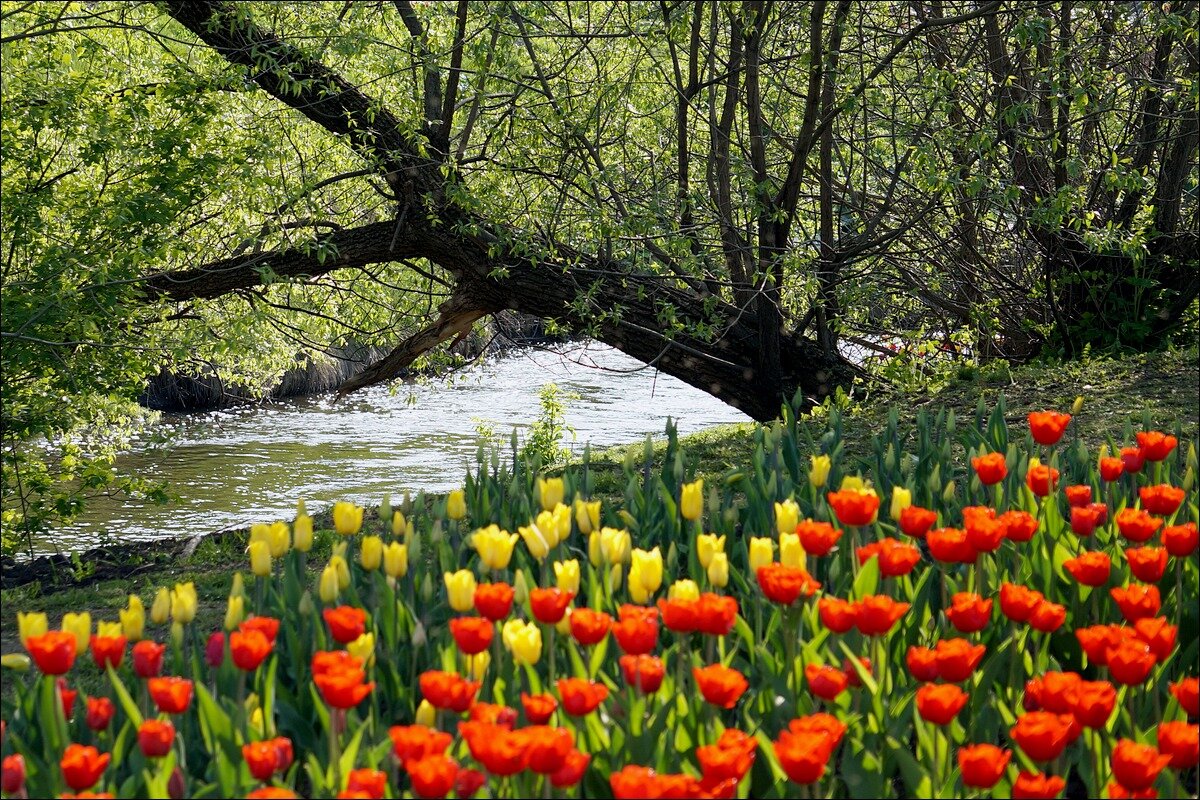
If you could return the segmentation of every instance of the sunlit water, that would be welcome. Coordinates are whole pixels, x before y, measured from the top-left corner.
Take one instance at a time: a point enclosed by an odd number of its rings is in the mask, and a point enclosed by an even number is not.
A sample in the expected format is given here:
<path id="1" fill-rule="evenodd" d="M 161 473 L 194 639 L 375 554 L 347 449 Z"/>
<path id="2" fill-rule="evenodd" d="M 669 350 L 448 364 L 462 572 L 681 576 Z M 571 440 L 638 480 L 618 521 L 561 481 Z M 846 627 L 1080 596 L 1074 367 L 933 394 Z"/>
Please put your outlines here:
<path id="1" fill-rule="evenodd" d="M 367 389 L 337 401 L 330 395 L 193 415 L 166 415 L 142 435 L 133 449 L 117 458 L 117 472 L 165 482 L 180 499 L 164 506 L 97 499 L 83 516 L 38 543 L 40 550 L 82 549 L 108 541 L 178 536 L 291 517 L 297 500 L 303 498 L 311 511 L 342 499 L 375 505 L 386 495 L 397 497 L 410 490 L 445 491 L 461 485 L 466 470 L 473 465 L 480 438 L 476 428 L 481 419 L 506 440 L 516 426 L 521 436 L 539 413 L 539 388 L 550 382 L 579 397 L 567 400 L 566 422 L 576 432 L 563 443 L 578 455 L 589 441 L 593 448 L 631 443 L 649 433 L 661 436 L 668 416 L 676 420 L 681 434 L 749 418 L 715 398 L 608 347 L 592 343 L 573 346 L 559 354 L 529 349 L 478 365 L 453 380 Z"/>

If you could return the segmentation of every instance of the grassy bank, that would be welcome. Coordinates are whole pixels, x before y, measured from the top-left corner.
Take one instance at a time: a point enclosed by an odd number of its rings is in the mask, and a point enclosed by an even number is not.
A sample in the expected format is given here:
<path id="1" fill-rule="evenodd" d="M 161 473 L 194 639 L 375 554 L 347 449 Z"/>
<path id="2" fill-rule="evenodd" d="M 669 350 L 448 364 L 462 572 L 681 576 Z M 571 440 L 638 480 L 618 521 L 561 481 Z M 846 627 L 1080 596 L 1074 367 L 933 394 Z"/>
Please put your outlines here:
<path id="1" fill-rule="evenodd" d="M 1168 430 L 1181 428 L 1185 438 L 1195 442 L 1200 419 L 1196 390 L 1200 377 L 1196 348 L 1187 351 L 1114 359 L 1099 359 L 1056 366 L 1041 365 L 984 372 L 964 369 L 950 384 L 936 392 L 920 394 L 887 393 L 843 410 L 848 457 L 865 452 L 872 435 L 884 427 L 891 406 L 898 406 L 902 421 L 911 421 L 920 410 L 953 409 L 960 419 L 971 419 L 981 398 L 990 405 L 1002 392 L 1007 401 L 1009 423 L 1019 425 L 1030 410 L 1068 407 L 1080 395 L 1085 401 L 1074 422 L 1082 441 L 1094 448 L 1109 437 L 1120 438 L 1128 422 L 1138 428 L 1146 411 L 1156 427 Z M 120 577 L 88 577 L 89 563 L 81 560 L 74 575 L 62 586 L 33 583 L 0 592 L 0 650 L 6 653 L 18 649 L 15 618 L 18 611 L 47 611 L 54 626 L 66 611 L 91 610 L 94 618 L 113 618 L 129 593 L 138 593 L 149 608 L 157 586 L 193 580 L 200 598 L 199 631 L 218 628 L 231 571 L 246 569 L 246 531 L 236 531 L 206 538 L 184 557 L 178 546 L 156 554 L 154 548 L 142 548 L 135 560 L 107 571 Z M 695 461 L 699 476 L 713 479 L 733 467 L 749 464 L 752 454 L 752 423 L 718 427 L 683 438 L 688 456 Z M 597 493 L 608 501 L 619 499 L 624 487 L 622 465 L 628 455 L 641 460 L 645 444 L 636 443 L 592 454 Z M 319 535 L 308 564 L 324 564 L 332 541 L 332 534 Z M 826 427 L 820 413 L 808 423 L 815 439 Z M 315 516 L 318 528 L 332 527 L 328 514 Z M 655 448 L 660 455 L 665 444 L 659 442 Z"/>

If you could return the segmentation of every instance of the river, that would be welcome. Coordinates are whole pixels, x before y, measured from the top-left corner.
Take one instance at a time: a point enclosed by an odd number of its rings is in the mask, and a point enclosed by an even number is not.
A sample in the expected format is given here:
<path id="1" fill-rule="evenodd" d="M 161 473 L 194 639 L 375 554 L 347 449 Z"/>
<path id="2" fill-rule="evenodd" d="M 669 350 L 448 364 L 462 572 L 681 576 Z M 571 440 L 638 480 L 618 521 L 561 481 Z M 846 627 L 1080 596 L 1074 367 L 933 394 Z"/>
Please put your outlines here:
<path id="1" fill-rule="evenodd" d="M 301 497 L 312 511 L 342 499 L 375 506 L 386 495 L 401 497 L 405 491 L 445 491 L 460 486 L 479 446 L 478 422 L 490 425 L 506 442 L 515 426 L 521 436 L 539 413 L 539 389 L 551 381 L 578 398 L 566 399 L 565 421 L 576 433 L 562 442 L 578 455 L 589 441 L 593 449 L 635 442 L 649 433 L 661 437 L 668 415 L 676 420 L 682 434 L 725 423 L 749 421 L 743 413 L 673 377 L 662 374 L 607 346 L 584 343 L 565 347 L 561 354 L 530 348 L 483 362 L 449 379 L 366 389 L 339 400 L 327 395 L 190 415 L 166 415 L 141 433 L 130 450 L 117 456 L 116 471 L 166 482 L 179 499 L 164 506 L 100 498 L 91 502 L 84 514 L 36 543 L 38 551 L 82 549 L 104 543 L 209 532 L 259 521 L 290 518 Z"/>

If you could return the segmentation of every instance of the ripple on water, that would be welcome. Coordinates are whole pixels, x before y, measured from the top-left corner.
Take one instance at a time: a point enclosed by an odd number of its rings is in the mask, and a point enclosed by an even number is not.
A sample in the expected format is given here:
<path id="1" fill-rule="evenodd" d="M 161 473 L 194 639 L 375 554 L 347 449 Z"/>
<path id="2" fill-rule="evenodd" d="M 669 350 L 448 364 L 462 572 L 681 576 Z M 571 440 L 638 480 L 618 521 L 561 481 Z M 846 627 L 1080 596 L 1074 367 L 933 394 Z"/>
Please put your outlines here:
<path id="1" fill-rule="evenodd" d="M 446 491 L 460 485 L 478 450 L 477 419 L 485 422 L 506 439 L 514 426 L 523 431 L 539 414 L 539 389 L 550 381 L 580 398 L 567 401 L 566 420 L 577 436 L 566 435 L 562 443 L 578 454 L 589 441 L 594 448 L 630 443 L 649 433 L 661 436 L 667 416 L 676 419 L 681 434 L 748 418 L 728 405 L 672 377 L 639 367 L 641 363 L 611 348 L 593 343 L 572 346 L 562 355 L 532 349 L 482 363 L 449 381 L 370 388 L 339 401 L 328 395 L 184 416 L 168 416 L 143 434 L 135 447 L 117 459 L 117 472 L 168 482 L 180 500 L 164 507 L 97 499 L 80 518 L 37 543 L 40 550 L 92 546 L 107 534 L 125 539 L 144 539 L 210 531 L 293 515 L 296 501 L 303 497 L 312 510 L 343 498 L 370 505 L 408 491 Z"/>

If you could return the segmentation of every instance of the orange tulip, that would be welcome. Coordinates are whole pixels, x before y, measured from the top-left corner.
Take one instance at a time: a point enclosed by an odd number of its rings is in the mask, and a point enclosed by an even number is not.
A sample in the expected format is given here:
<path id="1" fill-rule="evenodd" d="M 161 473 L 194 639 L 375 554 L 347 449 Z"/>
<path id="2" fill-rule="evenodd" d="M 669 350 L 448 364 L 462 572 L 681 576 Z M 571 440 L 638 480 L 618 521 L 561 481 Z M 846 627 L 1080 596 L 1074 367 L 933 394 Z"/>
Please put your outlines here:
<path id="1" fill-rule="evenodd" d="M 1050 800 L 1059 797 L 1066 785 L 1066 781 L 1062 777 L 1037 773 L 1030 773 L 1022 771 L 1013 785 L 1011 795 L 1014 800 Z"/>
<path id="2" fill-rule="evenodd" d="M 1122 738 L 1117 744 L 1112 753 L 1111 763 L 1114 777 L 1124 788 L 1137 791 L 1148 789 L 1155 783 L 1159 774 L 1171 761 L 1171 756 L 1161 754 L 1155 747 L 1138 743 L 1132 740 Z"/>
<path id="3" fill-rule="evenodd" d="M 657 604 L 665 627 L 675 633 L 687 633 L 694 632 L 698 625 L 698 618 L 697 601 L 682 599 L 660 599 Z"/>
<path id="4" fill-rule="evenodd" d="M 464 617 L 451 619 L 449 625 L 451 633 L 459 649 L 466 655 L 475 655 L 488 649 L 491 644 L 494 634 L 494 623 L 483 617 Z"/>
<path id="5" fill-rule="evenodd" d="M 1110 590 L 1110 594 L 1116 602 L 1122 614 L 1128 622 L 1132 623 L 1139 619 L 1156 616 L 1161 608 L 1161 599 L 1159 591 L 1156 586 L 1145 584 L 1132 584 L 1124 588 L 1115 587 Z"/>
<path id="6" fill-rule="evenodd" d="M 611 631 L 618 644 L 624 653 L 635 655 L 650 653 L 658 643 L 658 609 L 625 604 L 619 608 L 619 621 L 612 626 Z"/>
<path id="7" fill-rule="evenodd" d="M 157 677 L 147 680 L 147 686 L 151 697 L 157 707 L 161 712 L 169 714 L 179 714 L 185 712 L 189 706 L 192 697 L 193 685 L 192 680 L 176 677 Z"/>
<path id="8" fill-rule="evenodd" d="M 1186 714 L 1192 719 L 1200 715 L 1200 680 L 1196 677 L 1188 677 L 1170 685 L 1170 691 Z"/>
<path id="9" fill-rule="evenodd" d="M 1109 556 L 1101 551 L 1086 551 L 1080 555 L 1062 562 L 1064 567 L 1078 583 L 1091 587 L 1097 587 L 1107 583 L 1111 570 L 1111 562 Z"/>
<path id="10" fill-rule="evenodd" d="M 358 705 L 371 691 L 375 686 L 374 682 L 364 683 L 365 675 L 362 659 L 356 657 L 345 651 L 317 651 L 312 658 L 312 669 L 313 679 L 325 702 L 333 708 L 348 709 Z"/>
<path id="11" fill-rule="evenodd" d="M 76 655 L 77 639 L 73 633 L 62 631 L 49 631 L 41 635 L 31 636 L 26 639 L 26 647 L 31 657 L 41 672 L 47 675 L 62 675 L 68 672 L 73 665 Z"/>
<path id="12" fill-rule="evenodd" d="M 1182 503 L 1185 496 L 1184 490 L 1167 484 L 1139 488 L 1139 495 L 1143 508 L 1153 514 L 1164 516 L 1169 516 L 1174 513 Z"/>
<path id="13" fill-rule="evenodd" d="M 823 596 L 818 602 L 819 617 L 824 626 L 835 633 L 845 633 L 854 627 L 857 610 L 857 605 L 853 602 L 830 596 Z"/>
<path id="14" fill-rule="evenodd" d="M 494 622 L 506 618 L 510 612 L 514 596 L 514 589 L 506 583 L 493 583 L 491 584 L 477 584 L 473 597 L 476 610 L 484 617 Z"/>
<path id="15" fill-rule="evenodd" d="M 934 511 L 913 505 L 903 509 L 900 514 L 899 525 L 902 532 L 909 536 L 920 539 L 924 539 L 931 528 L 937 521 L 937 515 Z"/>
<path id="16" fill-rule="evenodd" d="M 450 734 L 421 725 L 411 725 L 409 726 L 392 726 L 388 732 L 393 745 L 393 752 L 399 762 L 407 768 L 408 764 L 430 756 L 443 755 L 454 739 Z"/>
<path id="17" fill-rule="evenodd" d="M 431 755 L 410 764 L 407 769 L 413 790 L 417 796 L 426 800 L 436 800 L 444 797 L 454 788 L 459 769 L 457 763 L 445 755 Z"/>
<path id="18" fill-rule="evenodd" d="M 936 651 L 926 646 L 909 646 L 906 656 L 906 663 L 910 672 L 916 680 L 923 682 L 931 682 L 937 680 L 940 675 Z"/>
<path id="19" fill-rule="evenodd" d="M 60 760 L 60 766 L 65 781 L 70 788 L 77 792 L 85 790 L 95 785 L 107 767 L 111 757 L 108 753 L 101 754 L 95 747 L 72 743 L 67 746 Z"/>
<path id="20" fill-rule="evenodd" d="M 1156 662 L 1155 657 L 1149 645 L 1138 639 L 1126 639 L 1107 651 L 1107 665 L 1114 681 L 1126 685 L 1138 685 L 1145 681 Z"/>
<path id="21" fill-rule="evenodd" d="M 1006 459 L 1004 453 L 989 453 L 972 459 L 971 464 L 983 485 L 988 486 L 998 483 L 1006 477 L 1007 473 Z"/>
<path id="22" fill-rule="evenodd" d="M 1165 460 L 1178 444 L 1177 438 L 1172 435 L 1167 435 L 1158 431 L 1149 431 L 1145 432 L 1137 432 L 1136 437 L 1139 449 L 1146 461 L 1156 462 Z"/>
<path id="23" fill-rule="evenodd" d="M 561 621 L 567 608 L 574 596 L 572 592 L 565 592 L 557 588 L 535 588 L 530 593 L 530 605 L 534 617 L 543 623 L 553 625 Z"/>
<path id="24" fill-rule="evenodd" d="M 1032 760 L 1040 762 L 1049 762 L 1058 757 L 1070 741 L 1074 717 L 1066 714 L 1058 714 L 1048 711 L 1034 711 L 1021 715 L 1017 720 L 1017 724 L 1010 729 L 1010 736 Z"/>
<path id="25" fill-rule="evenodd" d="M 625 655 L 620 658 L 619 662 L 625 681 L 643 694 L 654 694 L 660 687 L 665 675 L 665 665 L 659 657 L 644 654 L 635 656 L 631 655 Z"/>
<path id="26" fill-rule="evenodd" d="M 557 772 L 565 763 L 569 753 L 574 749 L 573 737 L 568 729 L 543 726 L 524 727 L 525 744 L 528 768 L 538 774 L 547 775 Z"/>
<path id="27" fill-rule="evenodd" d="M 933 558 L 944 563 L 973 563 L 978 555 L 970 542 L 966 531 L 956 528 L 948 527 L 930 531 L 926 537 L 930 552 Z"/>
<path id="28" fill-rule="evenodd" d="M 459 713 L 468 711 L 482 683 L 470 681 L 455 673 L 431 670 L 420 674 L 419 682 L 422 695 L 436 708 L 449 710 Z"/>
<path id="29" fill-rule="evenodd" d="M 974 788 L 991 789 L 1003 775 L 1012 757 L 1012 753 L 990 744 L 984 743 L 958 748 L 957 757 L 964 786 Z"/>
<path id="30" fill-rule="evenodd" d="M 1158 727 L 1157 738 L 1159 751 L 1170 758 L 1170 767 L 1179 770 L 1186 770 L 1197 766 L 1200 761 L 1200 725 L 1180 721 L 1162 722 Z"/>
<path id="31" fill-rule="evenodd" d="M 1061 438 L 1072 417 L 1068 414 L 1050 411 L 1029 412 L 1028 419 L 1032 436 L 1037 443 L 1046 446 L 1055 445 Z"/>
<path id="32" fill-rule="evenodd" d="M 1038 497 L 1046 497 L 1052 492 L 1059 478 L 1059 471 L 1044 464 L 1036 464 L 1028 469 L 1026 476 L 1026 483 L 1030 490 Z"/>
<path id="33" fill-rule="evenodd" d="M 175 730 L 170 721 L 163 721 L 152 719 L 143 722 L 138 729 L 138 742 L 142 753 L 149 758 L 156 758 L 165 756 L 170 752 L 175 736 Z"/>
<path id="34" fill-rule="evenodd" d="M 1003 614 L 1012 621 L 1023 623 L 1028 621 L 1037 607 L 1044 599 L 1041 593 L 1024 586 L 1005 582 L 1001 585 L 1000 596 L 1000 607 Z"/>
<path id="35" fill-rule="evenodd" d="M 850 490 L 841 490 L 827 493 L 826 497 L 838 520 L 841 524 L 851 526 L 863 526 L 871 524 L 875 519 L 880 503 L 879 497 L 875 493 Z"/>
<path id="36" fill-rule="evenodd" d="M 1038 528 L 1038 522 L 1036 518 L 1027 512 L 1018 510 L 1011 510 L 1003 513 L 997 518 L 1006 525 L 1006 537 L 1012 542 L 1026 542 L 1030 540 Z"/>
<path id="37" fill-rule="evenodd" d="M 1170 526 L 1163 529 L 1162 536 L 1162 542 L 1168 552 L 1176 558 L 1184 558 L 1193 554 L 1200 545 L 1200 530 L 1194 522 L 1188 522 L 1181 525 Z"/>
<path id="38" fill-rule="evenodd" d="M 1139 543 L 1149 540 L 1159 528 L 1163 525 L 1163 521 L 1151 515 L 1144 510 L 1133 508 L 1125 508 L 1118 512 L 1114 519 L 1120 533 L 1123 537 L 1131 541 Z"/>
<path id="39" fill-rule="evenodd" d="M 758 582 L 764 594 L 770 601 L 783 605 L 793 604 L 801 595 L 810 596 L 821 586 L 803 568 L 789 567 L 780 563 L 773 563 L 760 567 L 757 571 Z"/>
<path id="40" fill-rule="evenodd" d="M 233 662 L 240 669 L 247 672 L 255 670 L 266 659 L 273 649 L 273 643 L 261 629 L 255 628 L 233 631 L 230 636 L 230 651 Z"/>
<path id="41" fill-rule="evenodd" d="M 573 637 L 582 645 L 594 645 L 605 639 L 614 621 L 609 614 L 593 610 L 589 608 L 579 608 L 572 610 L 570 616 L 570 624 Z"/>
<path id="42" fill-rule="evenodd" d="M 917 690 L 916 701 L 918 712 L 923 719 L 936 725 L 948 725 L 968 701 L 969 695 L 956 685 L 925 683 Z"/>
<path id="43" fill-rule="evenodd" d="M 807 554 L 817 557 L 828 555 L 841 537 L 843 532 L 826 522 L 821 522 L 807 519 L 800 522 L 794 531 L 799 537 L 802 546 Z"/>
<path id="44" fill-rule="evenodd" d="M 718 636 L 728 635 L 732 630 L 736 622 L 738 611 L 738 603 L 735 597 L 706 592 L 701 594 L 696 602 L 697 618 L 697 630 L 704 634 Z"/>
<path id="45" fill-rule="evenodd" d="M 521 702 L 527 719 L 530 724 L 536 725 L 545 724 L 549 719 L 558 706 L 557 700 L 550 694 L 531 695 L 521 692 Z"/>
<path id="46" fill-rule="evenodd" d="M 369 768 L 358 768 L 350 771 L 347 777 L 347 786 L 345 791 L 349 793 L 357 793 L 357 796 L 365 796 L 374 800 L 382 800 L 387 788 L 387 774 L 382 771 Z"/>
<path id="47" fill-rule="evenodd" d="M 868 636 L 885 635 L 910 608 L 910 603 L 897 602 L 887 595 L 874 595 L 863 598 L 856 603 L 855 614 L 855 625 L 862 634 Z"/>
<path id="48" fill-rule="evenodd" d="M 90 640 L 90 648 L 94 662 L 99 669 L 104 670 L 109 663 L 115 669 L 119 667 L 123 659 L 127 640 L 124 635 L 112 636 L 103 636 L 91 635 Z"/>
<path id="49" fill-rule="evenodd" d="M 349 606 L 341 606 L 334 608 L 328 608 L 323 611 L 323 616 L 330 629 L 331 635 L 336 641 L 342 644 L 352 642 L 359 638 L 365 631 L 366 614 L 365 610 Z"/>
<path id="50" fill-rule="evenodd" d="M 810 663 L 805 666 L 805 676 L 811 692 L 819 698 L 829 701 L 833 700 L 848 687 L 849 680 L 844 672 L 838 668 Z"/>
<path id="51" fill-rule="evenodd" d="M 707 702 L 726 709 L 732 708 L 750 685 L 743 674 L 737 670 L 718 664 L 714 664 L 702 668 L 693 666 L 693 676 L 702 695 Z"/>
<path id="52" fill-rule="evenodd" d="M 1085 727 L 1103 730 L 1115 706 L 1117 695 L 1115 687 L 1109 681 L 1083 681 L 1078 686 L 1071 710 L 1079 724 Z"/>
<path id="53" fill-rule="evenodd" d="M 955 683 L 967 680 L 979 665 L 986 651 L 986 647 L 982 644 L 974 645 L 964 639 L 944 639 L 937 642 L 934 650 L 938 675 L 944 680 Z"/>
<path id="54" fill-rule="evenodd" d="M 563 709 L 568 713 L 574 716 L 584 716 L 595 710 L 608 694 L 608 690 L 605 685 L 578 678 L 564 678 L 558 680 L 557 686 Z"/>
<path id="55" fill-rule="evenodd" d="M 970 593 L 957 593 L 952 596 L 952 607 L 945 612 L 947 617 L 957 630 L 964 633 L 976 632 L 986 627 L 990 619 L 993 603 L 991 599 L 984 599 L 978 595 Z"/>

